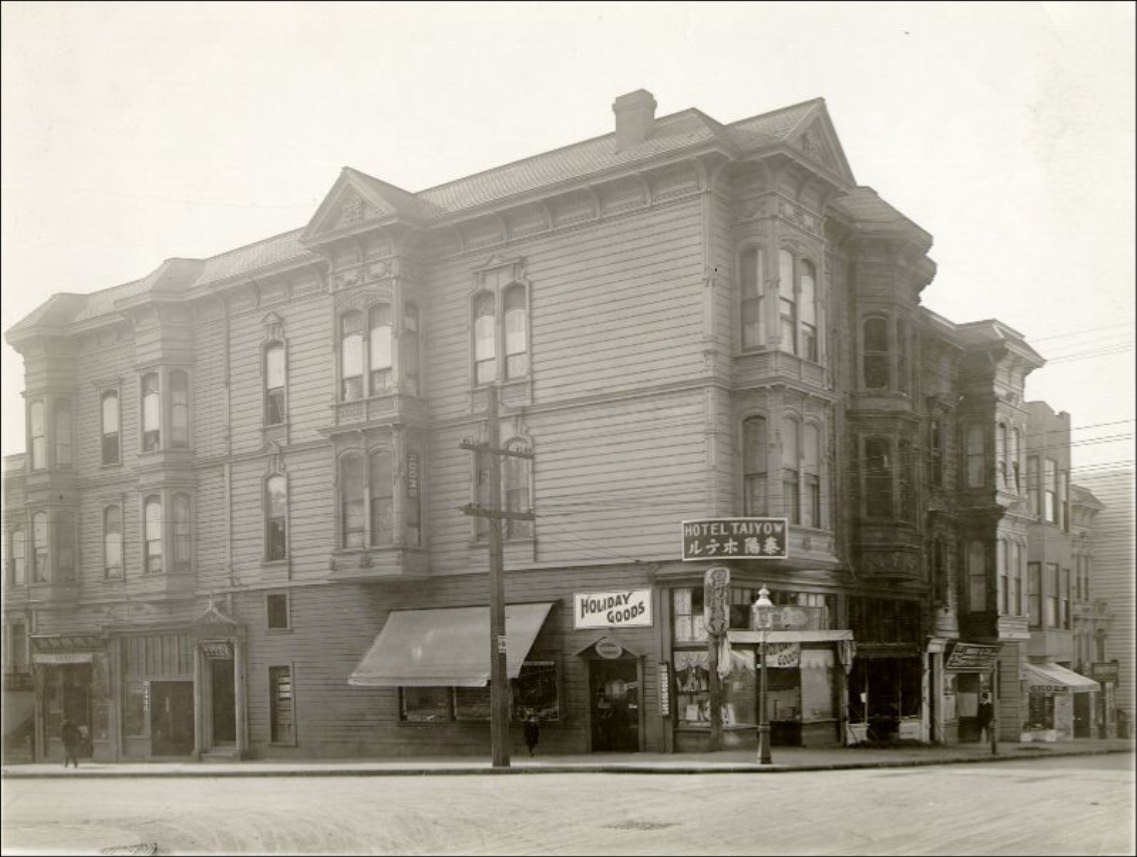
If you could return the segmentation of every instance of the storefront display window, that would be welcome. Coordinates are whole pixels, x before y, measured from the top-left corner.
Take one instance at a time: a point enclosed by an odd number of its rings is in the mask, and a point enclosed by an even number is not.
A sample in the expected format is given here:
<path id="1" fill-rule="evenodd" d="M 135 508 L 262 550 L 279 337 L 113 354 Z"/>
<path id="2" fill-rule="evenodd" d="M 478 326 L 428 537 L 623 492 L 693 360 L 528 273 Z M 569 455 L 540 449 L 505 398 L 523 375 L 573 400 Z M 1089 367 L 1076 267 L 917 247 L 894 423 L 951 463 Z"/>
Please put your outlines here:
<path id="1" fill-rule="evenodd" d="M 488 722 L 491 718 L 491 690 L 488 685 L 480 687 L 440 687 L 418 688 L 405 687 L 401 689 L 401 719 L 407 722 Z M 512 720 L 522 721 L 531 713 L 536 713 L 542 722 L 559 720 L 559 682 L 558 667 L 556 661 L 527 661 L 522 665 L 518 678 L 510 680 L 512 699 L 511 704 Z"/>
<path id="2" fill-rule="evenodd" d="M 432 722 L 447 721 L 451 719 L 450 688 L 428 687 L 403 687 L 401 691 L 401 719 L 408 722 Z"/>
<path id="3" fill-rule="evenodd" d="M 678 722 L 682 725 L 710 725 L 709 694 L 709 657 L 706 651 L 676 651 L 674 655 Z"/>
<path id="4" fill-rule="evenodd" d="M 145 682 L 139 681 L 127 681 L 124 711 L 124 731 L 127 736 L 137 737 L 145 735 L 146 714 L 148 690 Z"/>

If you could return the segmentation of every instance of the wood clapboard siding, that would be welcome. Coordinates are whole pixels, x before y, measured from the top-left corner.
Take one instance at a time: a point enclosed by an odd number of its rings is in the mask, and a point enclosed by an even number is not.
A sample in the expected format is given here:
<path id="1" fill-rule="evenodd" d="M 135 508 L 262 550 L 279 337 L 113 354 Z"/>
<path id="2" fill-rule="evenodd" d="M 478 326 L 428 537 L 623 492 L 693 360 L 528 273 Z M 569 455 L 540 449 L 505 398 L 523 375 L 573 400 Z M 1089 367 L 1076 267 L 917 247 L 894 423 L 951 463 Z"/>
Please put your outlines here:
<path id="1" fill-rule="evenodd" d="M 562 397 L 697 375 L 701 371 L 700 344 L 684 336 L 690 325 L 699 325 L 702 267 L 697 225 L 700 212 L 696 203 L 684 202 L 630 217 L 528 241 L 519 241 L 498 252 L 504 259 L 522 255 L 526 262 L 525 275 L 531 283 L 531 356 L 536 402 L 546 402 Z M 431 383 L 432 413 L 442 419 L 467 412 L 470 377 L 470 296 L 476 283 L 471 269 L 485 260 L 467 255 L 435 267 L 431 281 L 431 311 L 427 364 Z"/>
<path id="2" fill-rule="evenodd" d="M 107 389 L 118 389 L 120 394 L 120 407 L 123 413 L 120 419 L 120 435 L 123 459 L 129 458 L 138 448 L 129 441 L 137 438 L 136 430 L 132 433 L 125 424 L 128 397 L 133 398 L 137 390 L 136 373 L 129 370 L 133 355 L 133 344 L 129 342 L 99 345 L 90 337 L 84 337 L 84 345 L 76 356 L 77 380 L 74 419 L 74 464 L 76 473 L 81 479 L 98 477 L 110 472 L 102 466 L 102 440 L 101 395 Z"/>
<path id="3" fill-rule="evenodd" d="M 193 406 L 193 428 L 192 447 L 198 457 L 209 457 L 225 454 L 229 427 L 226 417 L 226 400 L 228 395 L 226 357 L 226 327 L 224 319 L 198 320 L 194 329 L 194 359 L 192 408 Z"/>
<path id="4" fill-rule="evenodd" d="M 299 581 L 323 578 L 328 575 L 328 558 L 337 543 L 336 518 L 332 453 L 330 449 L 319 447 L 291 453 L 286 457 L 289 497 L 288 526 L 288 547 L 293 578 Z"/>
<path id="5" fill-rule="evenodd" d="M 197 587 L 199 591 L 222 589 L 229 585 L 228 567 L 230 562 L 228 553 L 230 520 L 225 500 L 225 472 L 223 466 L 210 466 L 197 469 L 197 480 L 195 510 L 195 560 L 197 572 Z"/>
<path id="6" fill-rule="evenodd" d="M 347 681 L 393 610 L 481 606 L 489 601 L 485 574 L 442 578 L 428 592 L 412 585 L 372 586 L 357 585 L 301 586 L 268 591 L 290 592 L 291 631 L 270 632 L 266 629 L 264 592 L 244 593 L 236 601 L 239 617 L 249 625 L 247 672 L 250 744 L 257 755 L 350 756 L 481 753 L 489 751 L 486 723 L 400 724 L 396 689 L 353 687 Z M 529 654 L 532 659 L 557 661 L 561 672 L 561 721 L 544 725 L 541 744 L 555 751 L 588 751 L 588 663 L 574 654 L 610 631 L 598 629 L 576 631 L 573 627 L 572 593 L 650 587 L 644 568 L 627 566 L 605 569 L 566 569 L 508 574 L 505 581 L 507 603 L 553 602 L 553 607 Z M 296 747 L 269 746 L 270 710 L 269 669 L 275 665 L 293 668 L 297 737 Z M 655 649 L 660 618 L 655 616 L 655 627 L 615 631 L 623 643 L 645 657 L 642 702 L 655 698 L 658 673 Z M 662 749 L 663 723 L 650 705 L 644 710 L 648 749 Z"/>
<path id="7" fill-rule="evenodd" d="M 230 422 L 235 453 L 259 450 L 263 443 L 263 394 L 262 349 L 266 341 L 265 317 L 271 312 L 281 319 L 286 347 L 287 361 L 286 400 L 290 444 L 319 439 L 318 429 L 331 423 L 329 406 L 334 398 L 334 362 L 336 353 L 331 333 L 329 300 L 326 295 L 313 294 L 286 303 L 238 314 L 230 322 L 231 405 Z"/>

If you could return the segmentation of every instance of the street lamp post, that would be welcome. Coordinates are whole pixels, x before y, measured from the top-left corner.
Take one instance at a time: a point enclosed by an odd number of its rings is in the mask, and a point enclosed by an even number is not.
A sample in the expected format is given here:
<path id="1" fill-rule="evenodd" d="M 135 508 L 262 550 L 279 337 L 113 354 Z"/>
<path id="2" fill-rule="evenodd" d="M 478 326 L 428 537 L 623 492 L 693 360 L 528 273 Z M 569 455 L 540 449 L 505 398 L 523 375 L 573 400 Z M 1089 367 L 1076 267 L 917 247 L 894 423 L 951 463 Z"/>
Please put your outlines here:
<path id="1" fill-rule="evenodd" d="M 769 597 L 769 592 L 763 585 L 752 610 L 757 628 L 761 633 L 761 666 L 759 690 L 759 713 L 757 730 L 758 748 L 758 764 L 771 764 L 770 727 L 768 713 L 767 661 L 767 635 L 772 623 L 774 606 Z"/>

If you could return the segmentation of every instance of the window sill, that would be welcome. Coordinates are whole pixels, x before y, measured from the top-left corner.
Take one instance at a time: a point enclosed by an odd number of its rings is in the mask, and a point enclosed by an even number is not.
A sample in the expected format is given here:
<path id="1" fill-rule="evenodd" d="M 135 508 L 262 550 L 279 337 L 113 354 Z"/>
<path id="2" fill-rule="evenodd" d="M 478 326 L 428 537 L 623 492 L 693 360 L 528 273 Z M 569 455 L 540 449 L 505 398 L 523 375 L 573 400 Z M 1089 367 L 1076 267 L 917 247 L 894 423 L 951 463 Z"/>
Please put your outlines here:
<path id="1" fill-rule="evenodd" d="M 266 628 L 266 634 L 271 635 L 285 635 L 293 633 L 293 627 L 288 627 L 286 628 Z"/>
<path id="2" fill-rule="evenodd" d="M 278 559 L 262 559 L 261 566 L 265 568 L 284 567 L 288 567 L 290 558 L 286 556 Z"/>

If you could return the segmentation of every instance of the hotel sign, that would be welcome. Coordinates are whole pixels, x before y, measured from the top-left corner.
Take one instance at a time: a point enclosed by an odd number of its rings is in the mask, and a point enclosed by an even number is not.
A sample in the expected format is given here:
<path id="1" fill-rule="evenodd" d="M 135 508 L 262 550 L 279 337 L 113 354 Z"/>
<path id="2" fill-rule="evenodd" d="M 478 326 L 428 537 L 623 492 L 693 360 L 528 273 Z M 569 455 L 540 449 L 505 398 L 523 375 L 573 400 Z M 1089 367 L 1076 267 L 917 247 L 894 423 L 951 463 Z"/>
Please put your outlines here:
<path id="1" fill-rule="evenodd" d="M 579 629 L 623 627 L 651 627 L 653 623 L 652 616 L 652 589 L 643 589 L 593 593 L 574 593 L 574 628 Z"/>
<path id="2" fill-rule="evenodd" d="M 788 557 L 788 527 L 786 518 L 721 518 L 682 521 L 682 561 L 692 561 L 714 559 L 784 559 Z"/>

